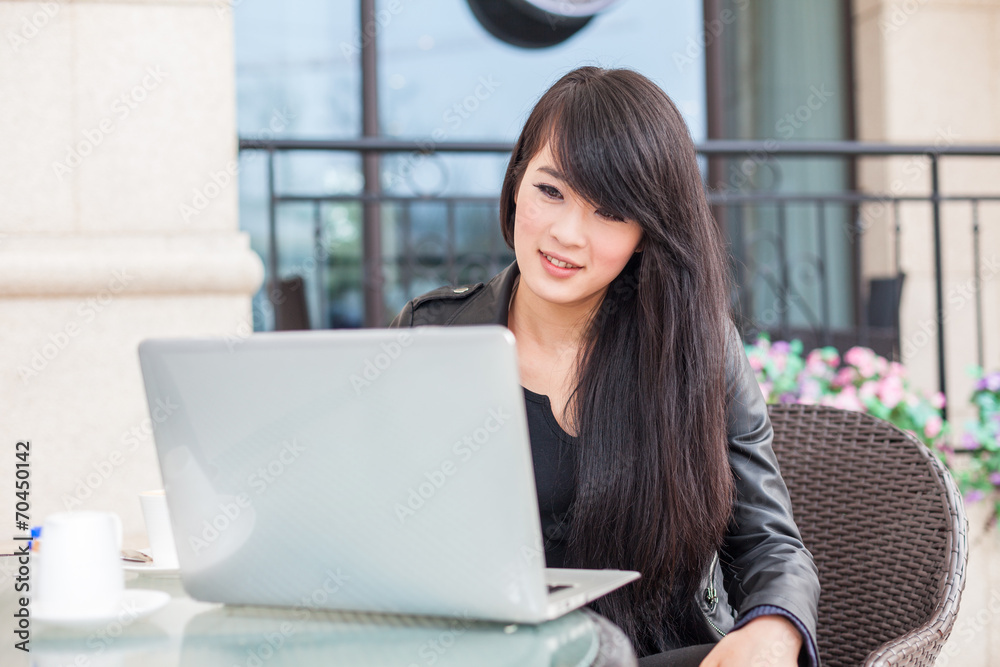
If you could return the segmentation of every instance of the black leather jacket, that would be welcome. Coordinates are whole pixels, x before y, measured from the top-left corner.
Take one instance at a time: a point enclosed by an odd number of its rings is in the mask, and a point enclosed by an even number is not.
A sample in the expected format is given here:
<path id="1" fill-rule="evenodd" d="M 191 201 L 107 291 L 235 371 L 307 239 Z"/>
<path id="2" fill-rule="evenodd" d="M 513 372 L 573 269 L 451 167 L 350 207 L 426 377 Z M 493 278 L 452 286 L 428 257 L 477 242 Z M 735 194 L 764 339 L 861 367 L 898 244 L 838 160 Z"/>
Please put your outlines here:
<path id="1" fill-rule="evenodd" d="M 786 485 L 780 475 L 771 444 L 773 433 L 765 402 L 737 331 L 733 325 L 727 347 L 726 378 L 735 388 L 733 399 L 727 408 L 728 421 L 729 459 L 735 476 L 738 498 L 734 516 L 721 551 L 703 577 L 704 595 L 698 600 L 711 633 L 719 639 L 734 627 L 738 610 L 748 610 L 759 605 L 772 605 L 788 611 L 805 625 L 811 636 L 805 640 L 815 645 L 818 600 L 820 591 L 817 570 L 811 554 L 804 546 L 794 521 Z M 433 290 L 408 302 L 389 326 L 507 324 L 508 306 L 518 269 L 515 261 L 488 282 Z M 804 641 L 799 663 L 805 664 L 806 645 Z"/>

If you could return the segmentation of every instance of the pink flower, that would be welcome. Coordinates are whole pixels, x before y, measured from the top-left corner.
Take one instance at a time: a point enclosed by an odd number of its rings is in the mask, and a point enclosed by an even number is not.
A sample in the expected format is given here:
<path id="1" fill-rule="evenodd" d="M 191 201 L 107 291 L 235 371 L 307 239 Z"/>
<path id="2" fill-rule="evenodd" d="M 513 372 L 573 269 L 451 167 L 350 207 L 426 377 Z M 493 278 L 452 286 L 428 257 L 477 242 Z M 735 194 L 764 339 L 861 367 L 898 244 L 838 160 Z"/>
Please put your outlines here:
<path id="1" fill-rule="evenodd" d="M 849 349 L 844 355 L 844 362 L 857 366 L 861 364 L 866 356 L 865 353 L 865 348 L 855 346 Z"/>
<path id="2" fill-rule="evenodd" d="M 859 398 L 863 401 L 873 398 L 878 394 L 878 382 L 871 380 L 863 382 L 858 391 Z"/>
<path id="3" fill-rule="evenodd" d="M 822 396 L 822 389 L 820 383 L 812 379 L 806 379 L 801 385 L 801 391 L 799 401 L 801 403 L 812 404 Z"/>
<path id="4" fill-rule="evenodd" d="M 751 355 L 753 356 L 749 356 L 749 360 L 751 367 L 755 372 L 759 372 L 763 370 L 764 364 L 760 357 L 756 355 Z"/>
<path id="5" fill-rule="evenodd" d="M 871 349 L 856 346 L 848 350 L 844 355 L 844 359 L 847 363 L 856 367 L 860 372 L 863 377 L 871 377 L 876 373 L 875 354 Z"/>
<path id="6" fill-rule="evenodd" d="M 854 368 L 848 367 L 844 367 L 838 371 L 832 383 L 834 385 L 840 387 L 853 386 L 853 383 L 857 374 Z"/>
<path id="7" fill-rule="evenodd" d="M 862 412 L 865 412 L 865 407 L 861 402 L 854 387 L 851 384 L 843 389 L 840 393 L 835 396 L 832 405 L 838 408 Z"/>
<path id="8" fill-rule="evenodd" d="M 903 398 L 905 394 L 901 378 L 895 375 L 891 375 L 882 379 L 878 384 L 878 395 L 883 404 L 890 410 L 896 407 Z"/>
<path id="9" fill-rule="evenodd" d="M 935 438 L 941 432 L 943 424 L 942 418 L 936 415 L 932 415 L 925 424 L 924 429 L 924 434 L 929 438 Z"/>
<path id="10" fill-rule="evenodd" d="M 935 392 L 930 401 L 933 406 L 938 409 L 942 409 L 946 403 L 946 398 L 944 394 L 940 392 Z"/>
<path id="11" fill-rule="evenodd" d="M 901 364 L 894 361 L 889 363 L 887 371 L 887 374 L 891 376 L 897 376 L 901 378 L 906 378 L 906 368 Z"/>
<path id="12" fill-rule="evenodd" d="M 876 376 L 877 370 L 873 359 L 869 361 L 861 364 L 862 365 L 857 366 L 858 370 L 862 377 L 869 378 Z"/>
<path id="13" fill-rule="evenodd" d="M 807 356 L 805 365 L 805 369 L 808 374 L 814 376 L 823 376 L 827 370 L 826 362 L 824 361 L 820 350 L 812 350 Z"/>

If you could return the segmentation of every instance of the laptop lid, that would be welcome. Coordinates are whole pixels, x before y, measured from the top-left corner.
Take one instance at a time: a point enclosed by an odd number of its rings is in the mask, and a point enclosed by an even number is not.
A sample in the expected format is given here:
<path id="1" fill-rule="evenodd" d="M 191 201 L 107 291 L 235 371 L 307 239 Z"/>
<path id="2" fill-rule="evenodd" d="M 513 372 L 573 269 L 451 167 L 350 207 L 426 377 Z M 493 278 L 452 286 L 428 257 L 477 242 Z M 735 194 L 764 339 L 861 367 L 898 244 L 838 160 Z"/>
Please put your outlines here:
<path id="1" fill-rule="evenodd" d="M 256 334 L 246 339 L 153 339 L 140 343 L 139 354 L 150 409 L 166 402 L 176 406 L 167 419 L 154 425 L 154 435 L 185 588 L 192 597 L 208 601 L 440 615 L 537 623 L 545 617 L 544 561 L 530 448 L 513 335 L 503 326 L 425 327 L 402 330 L 355 330 Z"/>

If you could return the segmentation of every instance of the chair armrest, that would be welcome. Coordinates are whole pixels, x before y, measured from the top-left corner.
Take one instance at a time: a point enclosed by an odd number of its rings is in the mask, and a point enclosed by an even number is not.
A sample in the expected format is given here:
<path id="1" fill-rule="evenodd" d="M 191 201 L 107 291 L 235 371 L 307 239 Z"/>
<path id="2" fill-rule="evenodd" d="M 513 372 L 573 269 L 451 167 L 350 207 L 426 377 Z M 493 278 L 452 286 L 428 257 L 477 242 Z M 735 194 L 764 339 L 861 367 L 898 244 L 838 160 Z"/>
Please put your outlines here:
<path id="1" fill-rule="evenodd" d="M 942 481 L 944 489 L 941 501 L 947 503 L 952 524 L 949 533 L 949 551 L 948 574 L 940 585 L 944 587 L 940 600 L 930 619 L 923 625 L 882 645 L 870 654 L 864 663 L 866 667 L 909 666 L 932 666 L 949 636 L 954 625 L 966 579 L 966 568 L 968 556 L 968 524 L 963 501 L 950 474 L 930 450 L 922 447 L 935 472 Z"/>

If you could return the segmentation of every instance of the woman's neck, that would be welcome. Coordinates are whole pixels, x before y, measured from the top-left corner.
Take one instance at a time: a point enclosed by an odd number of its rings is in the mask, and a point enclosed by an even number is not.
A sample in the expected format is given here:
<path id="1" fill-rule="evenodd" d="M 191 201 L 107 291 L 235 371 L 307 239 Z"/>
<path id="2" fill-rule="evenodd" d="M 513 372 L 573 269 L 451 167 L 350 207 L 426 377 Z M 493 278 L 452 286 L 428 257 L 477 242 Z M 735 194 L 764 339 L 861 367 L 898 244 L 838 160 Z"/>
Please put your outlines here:
<path id="1" fill-rule="evenodd" d="M 567 304 L 558 304 L 547 301 L 535 294 L 517 276 L 508 315 L 508 326 L 522 340 L 526 338 L 541 348 L 557 350 L 570 347 L 579 348 L 593 313 L 603 294 L 596 294 L 586 302 Z"/>

